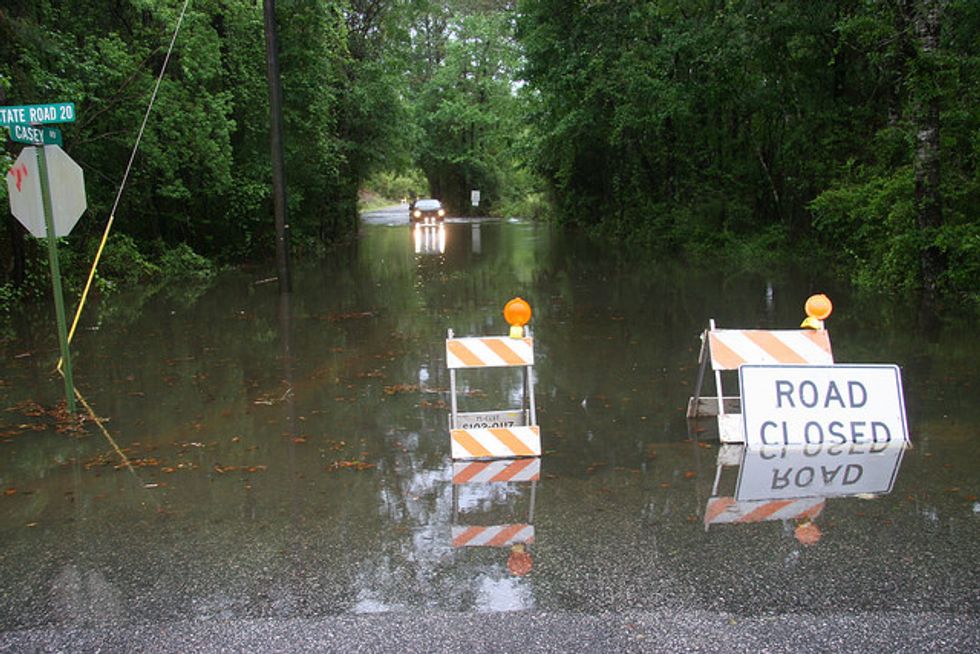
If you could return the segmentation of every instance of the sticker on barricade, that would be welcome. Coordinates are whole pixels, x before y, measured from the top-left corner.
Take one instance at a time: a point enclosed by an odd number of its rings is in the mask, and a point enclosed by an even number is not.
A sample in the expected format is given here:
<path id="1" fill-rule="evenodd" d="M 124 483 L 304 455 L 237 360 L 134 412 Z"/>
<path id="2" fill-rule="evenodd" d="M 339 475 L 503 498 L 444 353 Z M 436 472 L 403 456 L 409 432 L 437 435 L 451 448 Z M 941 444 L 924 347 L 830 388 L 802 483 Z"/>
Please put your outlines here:
<path id="1" fill-rule="evenodd" d="M 511 460 L 477 461 L 467 462 L 453 462 L 453 484 L 505 482 L 521 482 L 538 481 L 540 477 L 540 457 Z"/>
<path id="2" fill-rule="evenodd" d="M 536 457 L 541 455 L 540 430 L 538 426 L 524 426 L 524 427 L 477 429 L 450 429 L 452 458 L 455 459 L 504 458 L 523 457 Z"/>
<path id="3" fill-rule="evenodd" d="M 447 366 L 449 369 L 515 366 L 531 366 L 534 362 L 533 339 L 529 337 L 520 338 L 498 337 L 468 337 L 446 339 Z"/>
<path id="4" fill-rule="evenodd" d="M 522 523 L 488 526 L 452 526 L 452 546 L 457 548 L 462 547 L 480 546 L 487 547 L 508 547 L 517 543 L 534 544 L 535 530 L 533 525 Z"/>

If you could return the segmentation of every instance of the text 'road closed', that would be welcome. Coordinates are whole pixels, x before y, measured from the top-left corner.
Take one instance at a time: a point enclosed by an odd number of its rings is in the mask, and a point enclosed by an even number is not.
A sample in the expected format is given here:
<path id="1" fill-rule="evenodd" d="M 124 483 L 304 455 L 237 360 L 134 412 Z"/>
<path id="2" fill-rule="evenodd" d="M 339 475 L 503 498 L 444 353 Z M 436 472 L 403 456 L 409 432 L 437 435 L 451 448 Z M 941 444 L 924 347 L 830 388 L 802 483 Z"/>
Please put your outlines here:
<path id="1" fill-rule="evenodd" d="M 846 445 L 891 444 L 908 442 L 908 436 L 899 368 L 888 365 L 742 365 L 739 370 L 745 440 L 749 447 L 763 447 L 803 445 Z"/>

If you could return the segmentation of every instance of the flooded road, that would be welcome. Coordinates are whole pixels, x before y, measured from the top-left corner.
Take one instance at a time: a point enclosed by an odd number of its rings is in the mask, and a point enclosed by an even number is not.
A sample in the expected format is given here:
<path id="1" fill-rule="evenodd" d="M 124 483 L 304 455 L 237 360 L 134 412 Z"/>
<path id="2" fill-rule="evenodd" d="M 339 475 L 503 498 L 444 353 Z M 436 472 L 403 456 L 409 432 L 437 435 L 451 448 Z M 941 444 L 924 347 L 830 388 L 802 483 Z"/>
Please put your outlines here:
<path id="1" fill-rule="evenodd" d="M 73 343 L 75 384 L 105 425 L 111 440 L 90 419 L 76 432 L 54 414 L 63 386 L 52 372 L 59 348 L 45 307 L 20 319 L 2 343 L 0 438 L 0 628 L 7 634 L 49 629 L 141 628 L 185 621 L 292 620 L 363 614 L 489 614 L 524 610 L 536 615 L 633 615 L 610 644 L 650 645 L 661 626 L 641 616 L 700 616 L 691 633 L 743 623 L 763 629 L 789 615 L 815 621 L 875 616 L 903 627 L 928 623 L 935 639 L 905 644 L 966 651 L 975 647 L 980 601 L 980 506 L 978 502 L 980 349 L 969 325 L 950 324 L 924 334 L 906 311 L 851 296 L 847 288 L 814 272 L 742 273 L 664 261 L 632 266 L 579 238 L 521 221 L 453 222 L 417 236 L 398 212 L 368 218 L 360 241 L 321 264 L 296 267 L 293 295 L 281 300 L 271 269 L 227 272 L 208 284 L 146 289 L 112 297 L 90 308 Z M 912 450 L 848 451 L 845 463 L 861 467 L 862 483 L 770 498 L 801 504 L 731 512 L 739 473 L 749 479 L 769 461 L 719 446 L 714 419 L 689 422 L 684 413 L 696 379 L 701 332 L 712 317 L 723 327 L 795 328 L 803 318 L 803 301 L 813 291 L 830 294 L 836 309 L 827 324 L 837 362 L 894 363 L 901 367 Z M 543 454 L 528 471 L 454 471 L 448 434 L 449 384 L 444 341 L 449 327 L 459 336 L 507 334 L 501 307 L 516 295 L 533 306 L 534 380 Z M 500 409 L 513 403 L 521 380 L 507 370 L 473 371 L 459 389 L 465 411 Z M 812 457 L 786 463 L 797 471 L 815 461 Z M 493 528 L 482 543 L 469 542 L 479 531 Z M 864 633 L 862 644 L 888 636 Z"/>

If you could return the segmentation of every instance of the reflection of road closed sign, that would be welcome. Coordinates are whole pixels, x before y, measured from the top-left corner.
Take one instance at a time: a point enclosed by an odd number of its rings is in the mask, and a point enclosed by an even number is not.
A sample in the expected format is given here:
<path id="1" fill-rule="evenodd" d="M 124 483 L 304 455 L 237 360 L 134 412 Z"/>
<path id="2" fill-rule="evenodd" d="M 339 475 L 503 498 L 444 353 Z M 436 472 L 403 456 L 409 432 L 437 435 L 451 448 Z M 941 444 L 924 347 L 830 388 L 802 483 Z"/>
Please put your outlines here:
<path id="1" fill-rule="evenodd" d="M 793 445 L 879 445 L 909 442 L 900 374 L 896 365 L 846 365 L 744 365 L 739 368 L 741 399 L 746 445 L 751 448 Z"/>
<path id="2" fill-rule="evenodd" d="M 767 447 L 759 449 L 745 448 L 741 462 L 735 496 L 738 501 L 844 496 L 862 494 L 887 494 L 892 490 L 905 448 L 904 444 L 842 445 L 812 445 L 800 447 Z"/>

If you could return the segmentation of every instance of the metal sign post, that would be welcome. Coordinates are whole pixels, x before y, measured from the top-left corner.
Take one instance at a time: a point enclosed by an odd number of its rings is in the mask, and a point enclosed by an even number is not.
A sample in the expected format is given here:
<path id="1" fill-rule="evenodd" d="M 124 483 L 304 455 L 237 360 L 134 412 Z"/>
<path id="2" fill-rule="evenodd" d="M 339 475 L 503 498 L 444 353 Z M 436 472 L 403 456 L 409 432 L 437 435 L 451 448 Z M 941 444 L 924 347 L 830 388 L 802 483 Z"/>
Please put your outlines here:
<path id="1" fill-rule="evenodd" d="M 52 285 L 55 304 L 58 334 L 64 374 L 67 409 L 69 413 L 74 413 L 75 409 L 73 377 L 70 353 L 67 337 L 66 318 L 57 246 L 47 165 L 46 147 L 42 146 L 37 148 L 37 156 L 44 216 L 47 234 L 47 240 L 49 259 L 52 277 Z"/>

